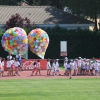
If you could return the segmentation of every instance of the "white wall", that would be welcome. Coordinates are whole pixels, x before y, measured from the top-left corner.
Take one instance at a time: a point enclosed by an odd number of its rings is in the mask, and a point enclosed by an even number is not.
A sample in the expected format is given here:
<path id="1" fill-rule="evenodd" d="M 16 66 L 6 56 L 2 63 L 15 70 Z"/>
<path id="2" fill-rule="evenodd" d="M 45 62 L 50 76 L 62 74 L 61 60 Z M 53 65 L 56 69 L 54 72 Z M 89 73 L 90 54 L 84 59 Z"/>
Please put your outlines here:
<path id="1" fill-rule="evenodd" d="M 4 26 L 6 25 L 4 24 L 0 24 L 0 30 L 5 30 Z"/>
<path id="2" fill-rule="evenodd" d="M 70 30 L 68 29 L 75 29 L 79 28 L 84 29 L 90 29 L 90 27 L 94 27 L 94 24 L 59 24 L 60 27 Z M 43 27 L 44 28 L 51 27 L 52 28 L 56 26 L 55 24 L 35 24 L 39 27 Z M 4 24 L 0 24 L 0 29 L 3 29 L 4 31 L 4 28 L 1 28 L 5 25 Z"/>
<path id="3" fill-rule="evenodd" d="M 90 29 L 90 27 L 94 27 L 94 24 L 59 24 L 60 27 L 70 30 L 71 29 L 75 29 L 79 28 L 84 29 Z M 51 27 L 52 28 L 56 26 L 57 25 L 51 24 L 37 24 L 37 26 L 42 27 Z"/>

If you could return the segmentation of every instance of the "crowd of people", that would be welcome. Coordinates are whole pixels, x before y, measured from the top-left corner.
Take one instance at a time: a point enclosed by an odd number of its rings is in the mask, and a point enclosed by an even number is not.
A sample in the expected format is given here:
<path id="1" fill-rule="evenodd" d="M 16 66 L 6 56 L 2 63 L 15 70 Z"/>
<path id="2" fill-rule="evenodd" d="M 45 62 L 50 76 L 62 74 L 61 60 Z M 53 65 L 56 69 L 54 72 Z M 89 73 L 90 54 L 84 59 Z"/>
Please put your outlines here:
<path id="1" fill-rule="evenodd" d="M 66 57 L 64 61 L 65 72 L 64 75 L 68 75 L 70 78 L 71 80 L 72 76 L 86 75 L 89 76 L 100 75 L 100 61 L 95 59 L 96 58 L 90 59 L 83 58 L 79 57 L 78 59 L 69 59 Z M 54 62 L 51 64 L 50 65 L 50 61 L 48 58 L 47 67 L 47 75 L 50 75 L 51 71 L 53 76 L 58 74 L 61 75 L 60 73 L 58 59 L 52 61 Z"/>
<path id="2" fill-rule="evenodd" d="M 67 56 L 64 60 L 64 64 L 65 70 L 63 74 L 63 75 L 68 76 L 69 76 L 70 80 L 72 77 L 73 76 L 86 75 L 91 76 L 96 75 L 100 75 L 100 61 L 95 59 L 96 58 L 90 59 L 83 58 L 79 57 L 78 59 L 68 59 Z M 16 75 L 20 76 L 19 74 L 19 70 L 22 70 L 21 65 L 21 55 L 19 54 L 15 56 L 17 57 L 13 58 L 10 53 L 7 57 L 7 61 L 6 65 L 7 69 L 7 75 L 10 76 L 16 76 Z M 59 59 L 52 60 L 48 59 L 47 58 L 47 63 L 46 67 L 47 71 L 47 75 L 53 75 L 51 76 L 59 75 L 61 76 L 59 63 Z M 31 76 L 36 75 L 41 75 L 41 65 L 40 60 L 36 60 L 38 61 L 33 62 L 33 67 L 32 71 Z M 4 76 L 4 63 L 5 59 L 0 57 L 0 75 L 3 76 Z"/>
<path id="3" fill-rule="evenodd" d="M 72 76 L 82 75 L 89 76 L 100 75 L 100 61 L 95 59 L 96 58 L 91 59 L 88 59 L 79 57 L 78 59 L 70 59 L 72 60 L 65 59 L 64 64 L 65 69 L 65 73 L 64 74 L 66 75 L 70 75 L 70 78 L 72 78 Z"/>
<path id="4" fill-rule="evenodd" d="M 7 75 L 10 76 L 17 76 L 15 75 L 21 76 L 19 75 L 19 71 L 21 68 L 21 56 L 18 52 L 18 56 L 17 54 L 16 57 L 12 57 L 12 56 L 10 53 L 7 57 L 6 67 L 7 69 Z M 0 76 L 3 77 L 4 75 L 4 63 L 5 65 L 4 61 L 5 63 L 5 58 L 0 57 Z"/>

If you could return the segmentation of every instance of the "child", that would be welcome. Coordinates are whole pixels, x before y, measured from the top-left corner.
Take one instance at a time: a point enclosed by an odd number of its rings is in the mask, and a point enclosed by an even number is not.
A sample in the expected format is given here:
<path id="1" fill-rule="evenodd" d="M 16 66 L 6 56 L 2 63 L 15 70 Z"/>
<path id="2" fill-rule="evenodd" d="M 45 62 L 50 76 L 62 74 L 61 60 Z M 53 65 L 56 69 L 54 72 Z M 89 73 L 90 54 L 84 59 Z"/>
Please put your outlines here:
<path id="1" fill-rule="evenodd" d="M 93 74 L 93 64 L 94 66 L 93 61 L 90 61 L 89 67 L 90 65 L 89 70 L 90 68 L 90 76 L 94 75 Z"/>
<path id="2" fill-rule="evenodd" d="M 12 62 L 11 68 L 12 70 L 11 74 L 12 74 L 13 77 L 13 73 L 15 70 L 15 65 L 14 67 L 15 58 L 12 58 L 11 62 Z"/>
<path id="3" fill-rule="evenodd" d="M 3 70 L 2 62 L 2 58 L 0 56 L 0 75 L 2 78 L 2 73 L 4 69 Z"/>
<path id="4" fill-rule="evenodd" d="M 58 59 L 56 59 L 56 63 L 55 70 L 56 74 L 55 72 L 56 76 L 58 72 L 59 75 L 61 75 L 59 71 L 59 64 Z"/>
<path id="5" fill-rule="evenodd" d="M 68 73 L 70 77 L 69 79 L 73 78 L 72 77 L 71 70 L 70 60 L 68 60 L 67 69 Z"/>
<path id="6" fill-rule="evenodd" d="M 52 76 L 56 75 L 55 74 L 56 63 L 55 59 L 52 64 Z"/>
<path id="7" fill-rule="evenodd" d="M 40 70 L 41 69 L 40 66 L 40 60 L 38 60 L 37 63 L 37 67 L 36 76 L 39 71 L 39 75 L 41 75 Z"/>
<path id="8" fill-rule="evenodd" d="M 86 73 L 86 62 L 84 58 L 81 63 L 82 73 L 82 75 L 85 75 Z"/>
<path id="9" fill-rule="evenodd" d="M 6 64 L 8 72 L 8 76 L 10 76 L 11 70 L 11 66 L 12 64 L 9 58 L 7 60 L 7 66 Z"/>
<path id="10" fill-rule="evenodd" d="M 89 71 L 90 68 L 89 63 L 89 59 L 87 59 L 86 62 L 86 75 L 90 75 L 90 69 Z"/>
<path id="11" fill-rule="evenodd" d="M 18 52 L 18 55 L 17 53 L 16 58 L 20 64 L 21 65 L 17 68 L 21 71 L 22 71 L 22 60 L 20 52 Z"/>
<path id="12" fill-rule="evenodd" d="M 79 59 L 75 59 L 73 63 L 74 65 L 74 75 L 76 76 L 78 73 L 77 61 Z"/>
<path id="13" fill-rule="evenodd" d="M 47 75 L 50 75 L 51 71 L 51 67 L 50 60 L 49 58 L 47 61 Z"/>
<path id="14" fill-rule="evenodd" d="M 67 60 L 65 60 L 64 63 L 65 71 L 64 75 L 67 75 Z"/>
<path id="15" fill-rule="evenodd" d="M 15 60 L 13 65 L 15 66 L 15 74 L 13 75 L 17 76 L 16 75 L 20 76 L 18 72 L 19 71 L 18 68 L 20 65 L 19 61 L 16 59 Z"/>
<path id="16" fill-rule="evenodd" d="M 71 68 L 70 72 L 71 76 L 73 75 L 74 71 L 74 62 L 71 58 L 70 64 Z"/>
<path id="17" fill-rule="evenodd" d="M 35 61 L 33 64 L 33 69 L 31 75 L 32 77 L 34 72 L 35 71 L 37 70 L 37 63 Z"/>
<path id="18" fill-rule="evenodd" d="M 94 66 L 95 70 L 95 75 L 98 75 L 98 69 L 99 71 L 98 65 L 98 61 L 97 59 Z"/>
<path id="19" fill-rule="evenodd" d="M 5 58 L 3 58 L 1 62 L 1 68 L 0 69 L 1 73 L 0 73 L 3 78 L 4 74 L 4 62 Z"/>
<path id="20" fill-rule="evenodd" d="M 81 65 L 82 59 L 83 58 L 79 57 L 78 62 L 78 75 L 81 75 Z"/>

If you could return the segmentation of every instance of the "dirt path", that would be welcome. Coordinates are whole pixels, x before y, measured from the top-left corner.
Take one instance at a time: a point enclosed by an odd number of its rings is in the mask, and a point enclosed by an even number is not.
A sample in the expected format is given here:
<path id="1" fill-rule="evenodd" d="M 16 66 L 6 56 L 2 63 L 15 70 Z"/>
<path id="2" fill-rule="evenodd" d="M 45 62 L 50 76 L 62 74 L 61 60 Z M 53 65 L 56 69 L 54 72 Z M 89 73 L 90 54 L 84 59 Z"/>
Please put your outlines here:
<path id="1" fill-rule="evenodd" d="M 20 72 L 20 76 L 7 76 L 7 72 L 4 73 L 4 77 L 0 77 L 0 80 L 15 79 L 50 79 L 48 78 L 53 79 L 57 78 L 55 79 L 64 78 L 68 79 L 70 77 L 68 76 L 64 76 L 63 72 L 64 74 L 64 71 L 59 71 L 61 72 L 61 76 L 48 76 L 46 75 L 46 71 L 41 71 L 42 76 L 41 74 L 41 76 L 37 75 L 38 76 L 35 75 L 31 76 L 31 71 L 20 71 L 19 74 Z M 100 76 L 72 76 L 72 78 L 100 78 Z"/>

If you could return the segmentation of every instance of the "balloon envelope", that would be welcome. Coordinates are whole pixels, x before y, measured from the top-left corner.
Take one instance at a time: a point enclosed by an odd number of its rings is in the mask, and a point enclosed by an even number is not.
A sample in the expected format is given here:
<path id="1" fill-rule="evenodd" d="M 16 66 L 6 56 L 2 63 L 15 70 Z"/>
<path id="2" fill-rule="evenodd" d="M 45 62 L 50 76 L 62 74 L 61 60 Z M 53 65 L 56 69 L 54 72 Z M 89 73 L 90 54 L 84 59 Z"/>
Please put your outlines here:
<path id="1" fill-rule="evenodd" d="M 29 47 L 32 52 L 41 58 L 44 59 L 45 53 L 49 43 L 49 37 L 47 33 L 43 30 L 39 28 L 32 30 L 28 35 L 28 37 Z"/>
<path id="2" fill-rule="evenodd" d="M 1 42 L 2 46 L 6 52 L 7 51 L 9 53 L 10 53 L 14 55 L 18 54 L 18 52 L 23 55 L 26 54 L 26 53 L 28 49 L 28 40 L 26 32 L 21 28 L 17 27 L 13 27 L 15 28 L 11 28 L 9 29 L 3 34 Z"/>

